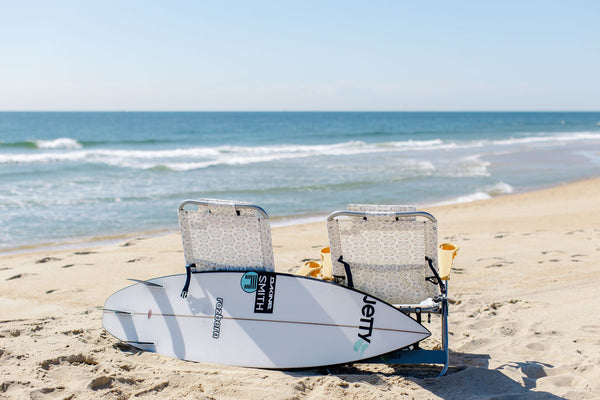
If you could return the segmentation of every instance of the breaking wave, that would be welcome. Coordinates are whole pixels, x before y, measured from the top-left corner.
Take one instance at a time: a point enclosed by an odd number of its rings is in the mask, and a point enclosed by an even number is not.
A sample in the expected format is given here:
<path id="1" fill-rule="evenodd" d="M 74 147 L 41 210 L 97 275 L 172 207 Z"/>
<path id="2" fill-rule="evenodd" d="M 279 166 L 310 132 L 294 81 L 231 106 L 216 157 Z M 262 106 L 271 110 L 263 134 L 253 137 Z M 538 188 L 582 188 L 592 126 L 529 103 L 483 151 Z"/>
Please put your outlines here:
<path id="1" fill-rule="evenodd" d="M 487 200 L 500 195 L 510 194 L 514 192 L 514 188 L 510 184 L 503 182 L 499 182 L 494 185 L 485 187 L 480 190 L 473 193 L 462 196 L 457 197 L 446 201 L 435 203 L 435 205 L 447 205 L 454 204 L 465 203 L 482 200 Z"/>
<path id="2" fill-rule="evenodd" d="M 51 140 L 39 140 L 14 143 L 1 143 L 0 148 L 26 148 L 26 151 L 0 153 L 0 164 L 36 164 L 70 162 L 97 163 L 124 168 L 185 171 L 218 166 L 244 165 L 265 162 L 324 156 L 348 156 L 373 153 L 400 152 L 417 152 L 442 150 L 455 150 L 475 148 L 485 148 L 491 151 L 495 148 L 534 144 L 557 145 L 575 141 L 600 140 L 600 133 L 576 132 L 571 134 L 565 134 L 511 138 L 501 140 L 447 141 L 440 139 L 369 143 L 362 141 L 351 141 L 331 144 L 313 145 L 295 145 L 235 146 L 227 145 L 211 147 L 199 147 L 150 150 L 134 149 L 111 149 L 85 146 L 80 142 L 71 138 L 59 138 Z M 462 159 L 460 174 L 487 176 L 488 163 L 477 157 Z"/>
<path id="3" fill-rule="evenodd" d="M 34 142 L 37 148 L 42 149 L 79 149 L 83 147 L 77 140 L 69 138 L 58 138 L 53 140 L 38 140 Z"/>
<path id="4" fill-rule="evenodd" d="M 0 164 L 29 164 L 71 162 L 78 162 L 101 163 L 119 167 L 145 169 L 167 169 L 177 171 L 182 171 L 198 169 L 221 165 L 243 165 L 257 163 L 318 156 L 337 156 L 428 149 L 441 143 L 441 141 L 429 141 L 425 142 L 411 141 L 389 143 L 385 145 L 377 144 L 369 144 L 359 141 L 352 141 L 343 143 L 319 145 L 297 145 L 237 146 L 199 147 L 185 149 L 141 150 L 99 149 L 82 149 L 72 144 L 74 151 L 23 153 L 0 154 Z M 57 139 L 51 143 L 43 143 L 44 148 L 55 149 L 61 144 L 63 149 L 69 142 L 62 142 Z"/>
<path id="5" fill-rule="evenodd" d="M 11 142 L 7 143 L 3 142 L 0 142 L 0 148 L 12 148 L 35 149 L 65 149 L 69 150 L 74 149 L 79 149 L 83 147 L 81 143 L 74 139 L 70 138 L 59 138 L 51 140 L 29 140 L 17 142 Z"/>

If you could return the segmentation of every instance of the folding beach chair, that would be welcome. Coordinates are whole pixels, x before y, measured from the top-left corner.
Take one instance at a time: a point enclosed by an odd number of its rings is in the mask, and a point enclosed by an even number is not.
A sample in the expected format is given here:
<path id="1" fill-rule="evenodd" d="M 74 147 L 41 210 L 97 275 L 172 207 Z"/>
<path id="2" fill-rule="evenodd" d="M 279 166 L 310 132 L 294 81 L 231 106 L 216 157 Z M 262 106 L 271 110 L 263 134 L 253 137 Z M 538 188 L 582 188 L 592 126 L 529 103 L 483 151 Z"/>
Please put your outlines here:
<path id="1" fill-rule="evenodd" d="M 446 373 L 449 363 L 448 334 L 448 308 L 447 283 L 453 258 L 458 248 L 450 244 L 443 244 L 444 264 L 442 268 L 438 265 L 437 221 L 430 213 L 418 211 L 412 206 L 349 205 L 346 211 L 337 211 L 329 215 L 327 221 L 334 280 L 339 283 L 358 289 L 383 300 L 395 306 L 405 313 L 416 314 L 416 320 L 421 323 L 422 313 L 441 315 L 441 350 L 423 350 L 418 344 L 409 349 L 403 349 L 369 361 L 377 362 L 417 364 L 444 364 L 440 376 Z M 449 250 L 452 254 L 448 257 Z"/>
<path id="2" fill-rule="evenodd" d="M 235 270 L 274 271 L 274 263 L 270 227 L 268 216 L 265 210 L 258 206 L 248 203 L 214 199 L 200 199 L 198 200 L 185 200 L 178 208 L 179 223 L 183 245 L 187 276 L 186 284 L 182 292 L 182 297 L 186 297 L 192 272 L 218 270 Z"/>

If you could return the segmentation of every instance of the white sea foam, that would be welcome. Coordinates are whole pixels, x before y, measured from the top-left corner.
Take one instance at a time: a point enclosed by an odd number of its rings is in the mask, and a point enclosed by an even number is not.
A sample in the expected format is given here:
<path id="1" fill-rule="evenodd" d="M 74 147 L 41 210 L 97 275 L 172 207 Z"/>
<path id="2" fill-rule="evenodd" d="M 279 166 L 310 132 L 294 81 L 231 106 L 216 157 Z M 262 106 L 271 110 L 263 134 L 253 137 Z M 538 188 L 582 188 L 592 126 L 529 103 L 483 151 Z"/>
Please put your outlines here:
<path id="1" fill-rule="evenodd" d="M 38 149 L 79 149 L 83 147 L 77 140 L 70 138 L 58 138 L 53 140 L 39 140 L 33 141 Z"/>
<path id="2" fill-rule="evenodd" d="M 479 191 L 474 193 L 458 197 L 444 202 L 438 203 L 435 205 L 440 205 L 457 204 L 489 199 L 492 197 L 487 192 Z"/>
<path id="3" fill-rule="evenodd" d="M 486 193 L 493 197 L 499 195 L 510 194 L 514 192 L 514 188 L 509 184 L 501 181 L 494 185 L 489 187 L 486 187 L 485 190 Z"/>
<path id="4" fill-rule="evenodd" d="M 397 148 L 386 148 L 358 141 L 321 145 L 279 145 L 248 147 L 238 146 L 200 147 L 185 149 L 144 150 L 110 150 L 106 149 L 84 150 L 77 149 L 69 152 L 19 153 L 0 154 L 0 164 L 25 164 L 67 162 L 80 162 L 103 163 L 114 166 L 145 169 L 163 166 L 175 170 L 186 170 L 202 168 L 218 165 L 239 165 L 316 156 L 338 156 L 397 151 Z M 417 147 L 423 146 L 419 143 Z"/>
<path id="5" fill-rule="evenodd" d="M 481 155 L 473 155 L 468 157 L 465 157 L 459 165 L 461 169 L 457 175 L 460 176 L 490 176 L 490 172 L 488 171 L 488 167 L 492 164 L 488 161 L 481 160 Z"/>
<path id="6" fill-rule="evenodd" d="M 533 143 L 572 142 L 586 140 L 600 140 L 600 133 L 586 132 L 575 132 L 568 134 L 564 133 L 555 135 L 547 134 L 549 135 L 530 136 L 519 138 L 508 138 L 510 139 L 492 141 L 491 144 L 505 146 L 505 145 L 528 144 Z"/>
<path id="7" fill-rule="evenodd" d="M 450 178 L 465 177 L 491 176 L 488 168 L 491 164 L 490 162 L 481 159 L 482 155 L 480 154 L 475 154 L 455 160 L 450 159 L 444 162 L 441 158 L 437 170 L 437 175 Z"/>
<path id="8" fill-rule="evenodd" d="M 493 185 L 485 187 L 480 190 L 473 193 L 461 196 L 434 204 L 435 206 L 446 205 L 464 203 L 483 200 L 487 200 L 497 196 L 513 193 L 515 189 L 509 184 L 501 181 Z"/>
<path id="9" fill-rule="evenodd" d="M 533 136 L 492 141 L 446 142 L 440 139 L 424 140 L 414 140 L 379 143 L 368 143 L 360 141 L 352 141 L 332 144 L 310 145 L 226 146 L 182 148 L 153 150 L 97 149 L 83 149 L 80 143 L 70 138 L 61 138 L 48 141 L 39 140 L 35 142 L 37 147 L 45 151 L 0 154 L 0 164 L 30 164 L 72 162 L 101 163 L 117 167 L 143 169 L 164 168 L 179 171 L 199 169 L 222 165 L 241 165 L 290 159 L 325 156 L 347 156 L 365 154 L 400 152 L 417 152 L 447 150 L 455 150 L 484 147 L 509 146 L 536 143 L 554 143 L 561 144 L 569 141 L 600 140 L 600 133 L 578 132 L 570 134 Z M 455 166 L 448 167 L 447 173 L 456 176 L 489 176 L 489 162 L 481 160 L 479 154 L 461 159 Z"/>

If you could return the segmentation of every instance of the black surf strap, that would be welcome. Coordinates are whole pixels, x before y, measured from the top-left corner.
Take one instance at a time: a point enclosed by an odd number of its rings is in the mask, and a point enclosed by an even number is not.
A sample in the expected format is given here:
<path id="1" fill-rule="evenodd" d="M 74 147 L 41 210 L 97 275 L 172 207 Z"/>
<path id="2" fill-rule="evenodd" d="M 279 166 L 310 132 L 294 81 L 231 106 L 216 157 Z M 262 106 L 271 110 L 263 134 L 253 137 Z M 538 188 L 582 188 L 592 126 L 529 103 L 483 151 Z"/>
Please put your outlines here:
<path id="1" fill-rule="evenodd" d="M 184 287 L 181 292 L 180 297 L 185 299 L 186 298 L 187 298 L 189 287 L 191 280 L 191 269 L 192 267 L 196 267 L 195 263 L 191 263 L 193 264 L 187 265 L 185 266 L 186 270 L 186 281 Z"/>

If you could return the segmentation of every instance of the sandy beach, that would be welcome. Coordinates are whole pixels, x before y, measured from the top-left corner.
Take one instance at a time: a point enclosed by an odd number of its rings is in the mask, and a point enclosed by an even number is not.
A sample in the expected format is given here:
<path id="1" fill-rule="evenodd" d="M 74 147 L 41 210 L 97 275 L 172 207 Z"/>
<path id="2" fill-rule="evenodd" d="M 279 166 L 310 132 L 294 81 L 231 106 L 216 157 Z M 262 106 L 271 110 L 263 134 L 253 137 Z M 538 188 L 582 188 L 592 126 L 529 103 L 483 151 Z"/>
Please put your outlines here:
<path id="1" fill-rule="evenodd" d="M 275 371 L 193 363 L 145 352 L 123 345 L 101 328 L 101 308 L 107 296 L 131 283 L 126 278 L 144 279 L 185 272 L 180 235 L 146 236 L 141 234 L 110 245 L 97 246 L 83 245 L 77 249 L 32 251 L 0 256 L 0 399 L 126 399 L 143 398 L 214 399 L 515 399 L 600 399 L 600 323 L 598 319 L 600 268 L 600 179 L 590 179 L 532 192 L 503 196 L 483 201 L 424 209 L 437 216 L 441 241 L 450 241 L 461 247 L 450 282 L 450 332 L 451 366 L 446 377 L 435 378 L 438 367 L 361 364 L 297 371 Z M 325 222 L 273 228 L 273 242 L 277 271 L 294 272 L 306 259 L 318 258 L 320 248 L 328 244 Z M 438 329 L 438 319 L 432 319 L 431 330 Z"/>

